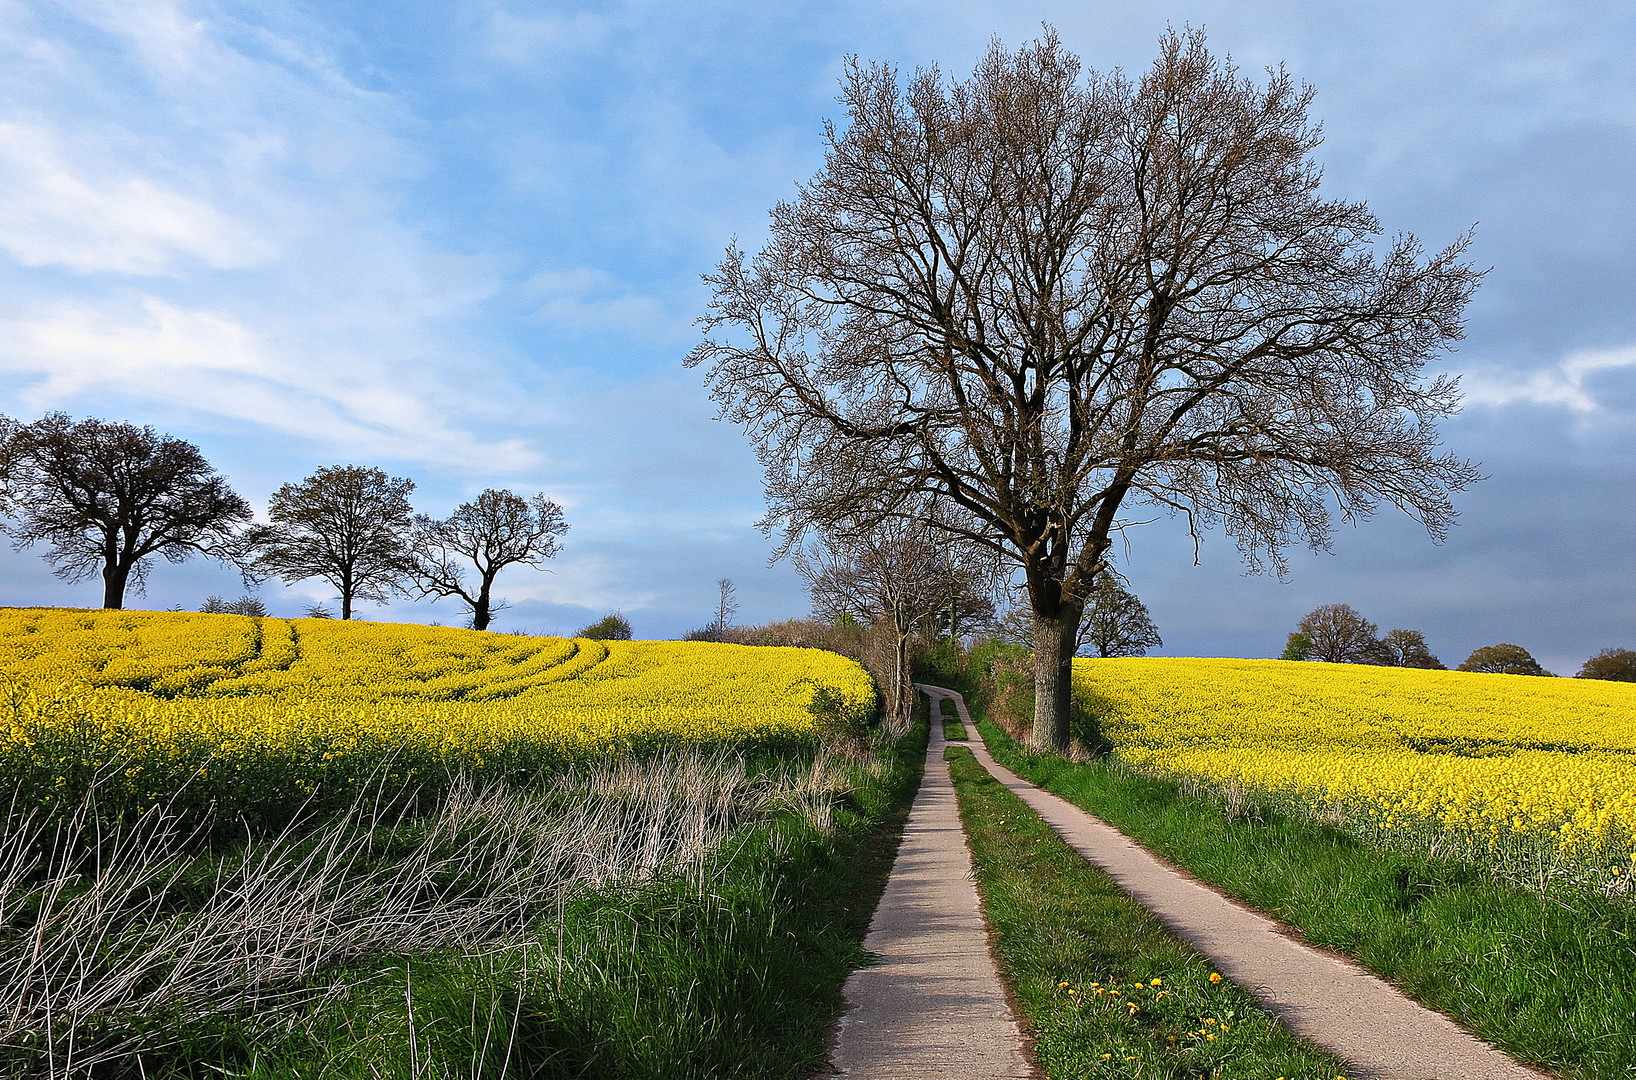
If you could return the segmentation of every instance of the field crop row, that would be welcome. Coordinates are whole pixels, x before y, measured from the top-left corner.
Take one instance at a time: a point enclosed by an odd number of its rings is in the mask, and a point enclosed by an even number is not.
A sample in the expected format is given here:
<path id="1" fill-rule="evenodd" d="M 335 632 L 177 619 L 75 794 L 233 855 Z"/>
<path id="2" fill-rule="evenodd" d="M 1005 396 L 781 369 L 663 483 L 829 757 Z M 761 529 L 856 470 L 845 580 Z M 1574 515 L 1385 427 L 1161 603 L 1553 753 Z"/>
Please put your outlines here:
<path id="1" fill-rule="evenodd" d="M 434 627 L 142 612 L 23 610 L 0 611 L 0 782 L 32 805 L 76 805 L 94 788 L 105 808 L 139 811 L 153 805 L 213 807 L 216 815 L 274 826 L 314 800 L 347 802 L 366 782 L 439 791 L 454 776 L 518 780 L 548 769 L 677 746 L 735 746 L 750 750 L 812 743 L 822 722 L 859 726 L 874 708 L 874 688 L 859 665 L 826 651 L 680 642 L 619 642 L 513 637 Z"/>

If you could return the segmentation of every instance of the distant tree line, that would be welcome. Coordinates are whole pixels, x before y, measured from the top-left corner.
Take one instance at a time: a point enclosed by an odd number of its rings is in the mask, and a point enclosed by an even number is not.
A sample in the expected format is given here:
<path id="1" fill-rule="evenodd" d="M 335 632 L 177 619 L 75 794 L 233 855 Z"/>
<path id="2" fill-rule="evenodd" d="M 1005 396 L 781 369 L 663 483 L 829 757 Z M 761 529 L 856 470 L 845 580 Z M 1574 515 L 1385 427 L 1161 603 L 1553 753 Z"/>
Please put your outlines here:
<path id="1" fill-rule="evenodd" d="M 1318 607 L 1303 617 L 1289 636 L 1281 660 L 1366 664 L 1444 670 L 1445 666 L 1430 651 L 1421 632 L 1397 628 L 1380 637 L 1376 626 L 1347 604 L 1331 604 Z M 1524 647 L 1509 642 L 1477 648 L 1457 667 L 1457 671 L 1544 676 L 1551 676 Z M 1622 648 L 1608 648 L 1587 660 L 1575 677 L 1616 681 L 1636 681 L 1636 651 Z"/>
<path id="2" fill-rule="evenodd" d="M 560 550 L 560 537 L 568 529 L 561 506 L 539 494 L 527 497 L 505 490 L 487 489 L 442 519 L 415 513 L 408 499 L 416 484 L 373 467 L 342 465 L 320 468 L 302 481 L 283 484 L 270 498 L 266 523 L 255 523 L 251 508 L 190 442 L 128 423 L 74 418 L 56 411 L 28 424 L 0 415 L 0 528 L 19 550 L 42 543 L 48 546 L 44 557 L 59 577 L 72 583 L 101 576 L 104 608 L 121 609 L 130 590 L 141 596 L 155 556 L 178 564 L 197 554 L 237 567 L 247 586 L 274 577 L 291 582 L 319 578 L 335 588 L 342 619 L 352 619 L 358 600 L 386 603 L 392 595 L 458 599 L 468 609 L 471 626 L 484 630 L 506 605 L 492 593 L 497 575 L 512 565 L 540 568 Z M 253 596 L 230 602 L 212 596 L 203 610 L 265 615 Z M 329 609 L 315 604 L 307 614 L 327 618 Z"/>

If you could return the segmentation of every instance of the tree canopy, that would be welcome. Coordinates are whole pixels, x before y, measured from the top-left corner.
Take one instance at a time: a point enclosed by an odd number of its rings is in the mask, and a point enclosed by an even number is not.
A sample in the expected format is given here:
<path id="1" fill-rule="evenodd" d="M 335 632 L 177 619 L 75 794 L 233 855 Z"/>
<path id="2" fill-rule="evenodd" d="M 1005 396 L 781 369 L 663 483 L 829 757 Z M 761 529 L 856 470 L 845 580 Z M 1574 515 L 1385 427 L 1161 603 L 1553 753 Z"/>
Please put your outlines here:
<path id="1" fill-rule="evenodd" d="M 1463 310 L 1480 276 L 1465 260 L 1466 237 L 1428 256 L 1412 235 L 1376 243 L 1382 227 L 1364 204 L 1322 197 L 1310 92 L 1279 70 L 1258 86 L 1208 50 L 1202 31 L 1164 37 L 1156 63 L 1139 79 L 1087 70 L 1052 34 L 1013 53 L 996 44 L 963 82 L 923 69 L 904 85 L 888 65 L 849 63 L 842 88 L 846 124 L 825 126 L 825 166 L 772 214 L 769 242 L 752 258 L 733 245 L 713 275 L 705 338 L 687 362 L 703 366 L 724 418 L 744 424 L 765 464 L 770 526 L 782 527 L 787 551 L 810 529 L 850 517 L 913 514 L 927 495 L 959 509 L 953 529 L 1013 559 L 1022 572 L 1035 627 L 1035 745 L 1066 747 L 1071 667 L 1081 616 L 1113 542 L 1139 503 L 1181 515 L 1195 531 L 1221 523 L 1253 567 L 1281 568 L 1289 544 L 1327 545 L 1334 506 L 1347 518 L 1366 517 L 1384 503 L 1403 508 L 1439 539 L 1455 517 L 1450 495 L 1479 477 L 1472 464 L 1439 451 L 1435 422 L 1459 406 L 1453 379 L 1423 377 L 1424 363 L 1462 335 Z"/>
<path id="2" fill-rule="evenodd" d="M 1552 674 L 1541 666 L 1524 647 L 1509 642 L 1476 648 L 1456 670 L 1464 672 L 1500 673 L 1536 676 L 1548 676 Z"/>
<path id="3" fill-rule="evenodd" d="M 1582 666 L 1576 677 L 1581 678 L 1636 682 L 1636 650 L 1609 647 L 1589 658 Z"/>
<path id="4" fill-rule="evenodd" d="M 240 554 L 239 531 L 251 518 L 251 507 L 231 489 L 192 443 L 142 427 L 90 418 L 78 421 L 56 411 L 28 425 L 0 416 L 0 510 L 10 519 L 0 525 L 18 550 L 40 542 L 50 545 L 45 558 L 63 580 L 74 582 L 101 575 L 104 608 L 122 609 L 129 587 L 141 594 L 154 556 L 177 564 L 199 553 L 223 561 L 236 561 Z"/>
<path id="5" fill-rule="evenodd" d="M 406 582 L 415 565 L 408 545 L 414 516 L 408 497 L 415 487 L 413 480 L 388 476 L 378 468 L 345 465 L 321 468 L 301 482 L 283 484 L 272 496 L 268 507 L 271 524 L 256 535 L 255 567 L 290 581 L 319 577 L 334 586 L 341 599 L 341 619 L 352 619 L 355 600 L 363 599 L 383 603 Z"/>
<path id="6" fill-rule="evenodd" d="M 632 640 L 633 630 L 629 620 L 621 613 L 616 611 L 580 629 L 574 636 L 596 640 L 618 640 L 627 641 Z"/>

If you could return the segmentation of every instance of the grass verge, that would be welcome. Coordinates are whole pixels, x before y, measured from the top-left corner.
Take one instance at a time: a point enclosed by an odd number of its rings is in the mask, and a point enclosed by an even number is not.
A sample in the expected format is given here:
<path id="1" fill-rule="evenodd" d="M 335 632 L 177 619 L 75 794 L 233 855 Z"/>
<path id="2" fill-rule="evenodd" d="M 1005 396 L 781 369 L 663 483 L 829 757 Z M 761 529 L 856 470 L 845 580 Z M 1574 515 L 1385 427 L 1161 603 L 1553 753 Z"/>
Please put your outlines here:
<path id="1" fill-rule="evenodd" d="M 1252 1080 L 1341 1076 L 1346 1071 L 1333 1058 L 1301 1042 L 1247 993 L 1214 973 L 1207 959 L 1168 932 L 1105 874 L 1068 847 L 1035 812 L 990 776 L 964 746 L 947 750 L 964 828 L 973 852 L 976 878 L 1002 970 L 1034 1035 L 1037 1056 L 1050 1077 L 1234 1078 Z"/>
<path id="2" fill-rule="evenodd" d="M 165 1027 L 164 1046 L 99 1064 L 95 1076 L 351 1080 L 438 1077 L 621 1078 L 792 1077 L 820 1067 L 846 975 L 868 959 L 860 944 L 891 864 L 908 806 L 918 786 L 928 732 L 925 713 L 906 738 L 880 745 L 872 760 L 849 767 L 850 779 L 820 827 L 811 813 L 787 809 L 738 828 L 701 861 L 641 884 L 580 888 L 509 938 L 361 956 L 311 971 L 300 1005 L 276 1013 L 215 1010 L 204 1016 L 155 1016 L 141 1022 Z"/>
<path id="3" fill-rule="evenodd" d="M 979 711 L 979 730 L 998 763 L 1099 817 L 1213 886 L 1293 926 L 1310 942 L 1345 954 L 1519 1059 L 1583 1080 L 1636 1076 L 1636 906 L 1626 900 L 1562 892 L 1544 896 L 1524 889 L 1476 865 L 1445 857 L 1376 848 L 1332 826 L 1253 803 L 1236 806 L 1185 793 L 1177 782 L 1145 776 L 1108 761 L 1081 762 L 1029 752 Z"/>
<path id="4" fill-rule="evenodd" d="M 954 742 L 963 742 L 967 740 L 965 729 L 958 716 L 957 708 L 951 699 L 945 698 L 940 699 L 941 715 L 945 741 Z"/>

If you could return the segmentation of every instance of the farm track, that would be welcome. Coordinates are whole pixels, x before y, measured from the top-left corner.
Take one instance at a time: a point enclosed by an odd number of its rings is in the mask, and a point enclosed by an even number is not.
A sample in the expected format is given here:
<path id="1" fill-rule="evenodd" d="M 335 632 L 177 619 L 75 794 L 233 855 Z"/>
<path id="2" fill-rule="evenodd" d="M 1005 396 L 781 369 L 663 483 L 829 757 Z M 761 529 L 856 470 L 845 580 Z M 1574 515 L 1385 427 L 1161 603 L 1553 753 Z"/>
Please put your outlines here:
<path id="1" fill-rule="evenodd" d="M 1027 1078 L 1037 1076 L 1023 1054 L 1022 1037 L 1008 1003 L 989 945 L 949 771 L 941 725 L 933 722 L 921 788 L 915 798 L 888 881 L 863 946 L 881 959 L 877 965 L 853 972 L 843 991 L 847 1011 L 839 1023 L 831 1064 L 839 1075 L 875 1080 Z"/>
<path id="2" fill-rule="evenodd" d="M 1155 915 L 1167 928 L 1212 960 L 1226 977 L 1248 990 L 1298 1036 L 1355 1066 L 1349 1076 L 1394 1080 L 1541 1080 L 1544 1076 L 1475 1038 L 1448 1018 L 1411 1000 L 1394 987 L 1351 963 L 1296 942 L 1267 916 L 1227 899 L 1162 860 L 1084 810 L 1024 780 L 995 762 L 975 732 L 963 697 L 953 690 L 916 684 L 929 697 L 935 718 L 944 699 L 953 700 L 974 756 L 993 777 L 1033 808 L 1073 849 L 1108 873 L 1125 892 Z"/>

